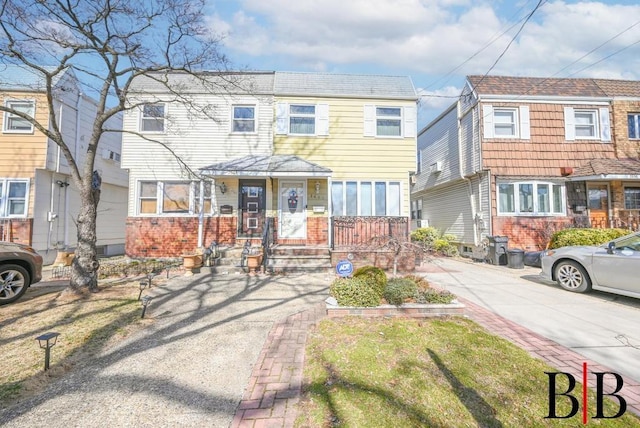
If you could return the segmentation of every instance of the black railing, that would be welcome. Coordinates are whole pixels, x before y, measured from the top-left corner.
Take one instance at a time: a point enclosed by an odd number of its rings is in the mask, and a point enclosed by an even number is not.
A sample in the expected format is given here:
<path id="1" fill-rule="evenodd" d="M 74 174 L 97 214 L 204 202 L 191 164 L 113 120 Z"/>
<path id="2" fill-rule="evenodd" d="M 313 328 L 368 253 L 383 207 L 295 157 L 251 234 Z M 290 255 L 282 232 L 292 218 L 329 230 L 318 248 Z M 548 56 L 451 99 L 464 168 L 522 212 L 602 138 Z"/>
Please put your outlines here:
<path id="1" fill-rule="evenodd" d="M 271 248 L 274 243 L 274 235 L 273 218 L 268 216 L 265 220 L 265 223 L 262 236 L 262 240 L 263 258 L 262 263 L 266 270 L 268 263 L 268 258 L 271 253 Z"/>
<path id="2" fill-rule="evenodd" d="M 406 217 L 378 216 L 374 217 L 352 216 L 340 216 L 336 217 L 332 217 L 332 249 L 368 245 L 375 238 L 386 236 L 395 238 L 400 242 L 409 240 L 409 219 Z"/>

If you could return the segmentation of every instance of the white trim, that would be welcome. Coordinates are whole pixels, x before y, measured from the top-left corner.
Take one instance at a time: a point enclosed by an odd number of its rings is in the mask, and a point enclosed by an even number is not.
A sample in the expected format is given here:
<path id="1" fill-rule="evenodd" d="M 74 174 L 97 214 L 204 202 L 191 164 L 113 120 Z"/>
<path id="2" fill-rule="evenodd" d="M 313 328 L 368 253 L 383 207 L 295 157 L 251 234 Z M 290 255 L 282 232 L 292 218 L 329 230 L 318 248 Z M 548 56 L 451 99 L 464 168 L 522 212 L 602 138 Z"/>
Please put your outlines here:
<path id="1" fill-rule="evenodd" d="M 166 133 L 167 127 L 168 104 L 163 102 L 149 102 L 141 105 L 140 104 L 139 113 L 138 129 L 140 133 L 145 134 L 162 134 Z M 160 118 L 151 117 L 145 118 L 144 115 L 144 107 L 148 105 L 163 105 L 162 130 L 148 131 L 143 129 L 143 124 L 145 119 L 152 119 L 156 120 Z"/>
<path id="2" fill-rule="evenodd" d="M 528 106 L 520 106 L 519 109 L 520 128 L 519 126 L 520 139 L 526 140 L 530 140 L 531 137 L 530 132 L 530 114 Z"/>
<path id="3" fill-rule="evenodd" d="M 2 185 L 2 192 L 0 192 L 0 218 L 27 218 L 29 213 L 30 195 L 30 179 L 26 178 L 0 178 L 0 182 Z M 9 214 L 9 187 L 11 183 L 22 183 L 26 184 L 25 188 L 24 207 L 25 205 L 24 213 L 20 214 Z"/>
<path id="4" fill-rule="evenodd" d="M 9 118 L 13 117 L 24 120 L 24 119 L 10 112 L 5 111 L 3 121 L 3 133 L 8 134 L 33 134 L 35 128 L 33 124 L 29 122 L 30 128 L 29 130 L 12 129 L 8 129 Z M 36 99 L 7 99 L 5 102 L 5 107 L 14 109 L 8 106 L 13 103 L 31 104 L 32 114 L 31 118 L 35 118 L 36 112 Z"/>
<path id="5" fill-rule="evenodd" d="M 232 104 L 230 111 L 231 116 L 230 121 L 230 128 L 229 133 L 233 135 L 250 135 L 257 134 L 258 124 L 258 106 L 255 104 Z M 235 108 L 253 108 L 254 115 L 252 120 L 253 120 L 253 131 L 234 131 L 234 125 L 236 120 L 241 121 L 248 121 L 251 119 L 235 118 Z"/>
<path id="6" fill-rule="evenodd" d="M 538 104 L 561 104 L 584 105 L 592 106 L 597 105 L 607 106 L 610 104 L 611 98 L 566 97 L 552 96 L 529 96 L 525 98 L 516 98 L 512 95 L 507 95 L 503 96 L 497 95 L 492 95 L 488 97 L 479 96 L 479 101 L 489 103 L 498 103 L 507 102 L 521 104 L 529 104 L 533 103 Z"/>

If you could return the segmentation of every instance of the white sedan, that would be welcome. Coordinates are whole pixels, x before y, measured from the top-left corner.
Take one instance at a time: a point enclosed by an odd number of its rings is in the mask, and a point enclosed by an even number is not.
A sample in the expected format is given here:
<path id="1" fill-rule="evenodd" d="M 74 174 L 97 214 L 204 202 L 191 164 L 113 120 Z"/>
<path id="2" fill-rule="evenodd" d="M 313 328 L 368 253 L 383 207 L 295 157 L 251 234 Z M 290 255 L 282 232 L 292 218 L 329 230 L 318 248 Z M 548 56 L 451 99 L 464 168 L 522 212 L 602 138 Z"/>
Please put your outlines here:
<path id="1" fill-rule="evenodd" d="M 633 297 L 640 298 L 640 231 L 599 246 L 570 246 L 544 251 L 541 260 L 542 270 L 541 275 L 548 280 L 555 281 L 564 289 L 574 292 L 585 292 L 593 289 Z"/>

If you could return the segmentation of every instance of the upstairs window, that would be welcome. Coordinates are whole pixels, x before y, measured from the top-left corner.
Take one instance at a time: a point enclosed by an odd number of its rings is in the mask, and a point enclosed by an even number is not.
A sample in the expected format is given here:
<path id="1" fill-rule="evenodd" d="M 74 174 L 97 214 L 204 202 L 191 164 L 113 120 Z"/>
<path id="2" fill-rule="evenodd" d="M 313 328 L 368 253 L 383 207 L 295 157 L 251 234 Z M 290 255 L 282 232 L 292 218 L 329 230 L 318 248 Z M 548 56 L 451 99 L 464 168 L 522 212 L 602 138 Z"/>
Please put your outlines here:
<path id="1" fill-rule="evenodd" d="M 628 139 L 640 139 L 640 113 L 632 113 L 628 115 Z"/>
<path id="2" fill-rule="evenodd" d="M 276 135 L 296 135 L 319 136 L 325 136 L 329 135 L 329 104 L 299 104 L 277 103 L 276 108 Z"/>
<path id="3" fill-rule="evenodd" d="M 384 106 L 364 105 L 364 126 L 363 133 L 365 137 L 392 138 L 398 137 L 409 138 L 413 138 L 417 135 L 416 112 L 416 106 Z"/>
<path id="4" fill-rule="evenodd" d="M 232 133 L 254 133 L 256 128 L 255 124 L 255 106 L 233 106 Z"/>
<path id="5" fill-rule="evenodd" d="M 141 132 L 156 133 L 161 133 L 165 131 L 165 104 L 159 103 L 152 104 L 147 104 L 142 107 L 140 128 Z"/>
<path id="6" fill-rule="evenodd" d="M 5 112 L 4 115 L 4 132 L 9 133 L 33 133 L 33 126 L 30 121 L 13 113 Z M 6 107 L 27 115 L 31 117 L 35 117 L 35 102 L 27 100 L 12 100 L 6 102 Z"/>
<path id="7" fill-rule="evenodd" d="M 289 108 L 289 133 L 292 134 L 311 135 L 315 135 L 315 125 L 316 119 L 315 115 L 316 109 L 315 105 L 290 105 Z"/>
<path id="8" fill-rule="evenodd" d="M 611 142 L 610 118 L 608 108 L 590 109 L 582 109 L 570 107 L 564 107 L 565 133 L 565 139 L 568 141 L 581 140 L 599 140 L 603 142 Z"/>
<path id="9" fill-rule="evenodd" d="M 402 136 L 402 109 L 398 107 L 376 107 L 376 136 Z"/>
<path id="10" fill-rule="evenodd" d="M 509 107 L 497 107 L 486 104 L 482 106 L 483 122 L 483 135 L 485 139 L 495 139 L 502 138 L 530 140 L 529 106 Z"/>

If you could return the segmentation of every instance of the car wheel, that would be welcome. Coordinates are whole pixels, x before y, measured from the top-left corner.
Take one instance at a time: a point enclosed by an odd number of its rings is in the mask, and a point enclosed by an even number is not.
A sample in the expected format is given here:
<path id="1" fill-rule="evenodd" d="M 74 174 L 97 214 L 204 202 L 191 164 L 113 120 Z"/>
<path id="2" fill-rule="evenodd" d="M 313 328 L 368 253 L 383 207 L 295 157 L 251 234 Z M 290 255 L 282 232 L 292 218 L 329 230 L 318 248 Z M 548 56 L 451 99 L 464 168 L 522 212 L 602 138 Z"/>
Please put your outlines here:
<path id="1" fill-rule="evenodd" d="M 574 292 L 585 292 L 591 290 L 591 281 L 585 269 L 579 264 L 573 261 L 563 261 L 558 264 L 555 269 L 555 277 L 558 284 L 566 290 Z"/>
<path id="2" fill-rule="evenodd" d="M 26 291 L 30 283 L 30 277 L 27 271 L 22 266 L 9 264 L 7 265 L 0 266 L 0 305 L 11 303 L 20 298 Z"/>

